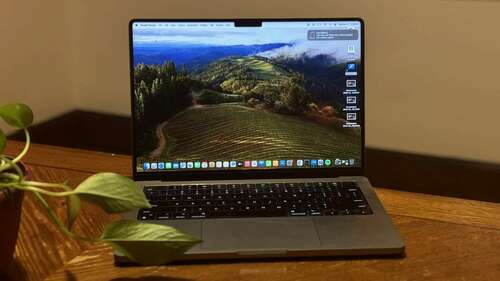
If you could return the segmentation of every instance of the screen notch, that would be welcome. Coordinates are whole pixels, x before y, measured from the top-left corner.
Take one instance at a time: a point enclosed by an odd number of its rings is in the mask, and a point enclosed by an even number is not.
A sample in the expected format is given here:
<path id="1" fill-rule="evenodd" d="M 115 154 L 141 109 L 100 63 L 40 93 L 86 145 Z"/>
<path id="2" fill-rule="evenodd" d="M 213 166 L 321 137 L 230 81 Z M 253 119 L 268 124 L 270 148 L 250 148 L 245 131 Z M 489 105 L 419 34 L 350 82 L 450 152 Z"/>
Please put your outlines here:
<path id="1" fill-rule="evenodd" d="M 262 20 L 248 19 L 239 19 L 234 22 L 235 27 L 262 27 Z"/>

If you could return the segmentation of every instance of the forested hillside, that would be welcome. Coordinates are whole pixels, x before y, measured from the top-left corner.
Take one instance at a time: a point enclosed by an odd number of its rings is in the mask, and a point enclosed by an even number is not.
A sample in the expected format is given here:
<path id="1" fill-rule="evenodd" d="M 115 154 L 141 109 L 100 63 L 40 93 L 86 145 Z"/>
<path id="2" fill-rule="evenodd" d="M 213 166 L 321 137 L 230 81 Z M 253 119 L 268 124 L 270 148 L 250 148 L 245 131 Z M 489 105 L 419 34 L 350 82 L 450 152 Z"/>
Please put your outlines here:
<path id="1" fill-rule="evenodd" d="M 192 99 L 190 93 L 191 89 L 196 85 L 196 82 L 189 78 L 187 72 L 184 70 L 179 71 L 173 62 L 166 62 L 161 65 L 149 65 L 139 64 L 134 69 L 135 127 L 135 133 L 139 138 L 139 147 L 147 151 L 156 145 L 155 141 L 154 130 L 157 124 L 171 117 L 186 108 L 192 105 Z M 138 153 L 143 153 L 139 150 Z"/>

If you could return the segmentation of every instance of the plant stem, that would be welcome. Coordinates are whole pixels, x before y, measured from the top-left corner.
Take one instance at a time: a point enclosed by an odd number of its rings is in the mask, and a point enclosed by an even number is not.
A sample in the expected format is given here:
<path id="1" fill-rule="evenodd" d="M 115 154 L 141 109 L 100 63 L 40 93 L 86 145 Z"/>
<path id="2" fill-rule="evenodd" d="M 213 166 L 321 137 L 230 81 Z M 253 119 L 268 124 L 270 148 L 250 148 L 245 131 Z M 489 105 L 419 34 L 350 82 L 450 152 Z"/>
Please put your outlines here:
<path id="1" fill-rule="evenodd" d="M 73 191 L 58 192 L 54 192 L 46 190 L 26 184 L 30 182 L 21 181 L 23 182 L 18 183 L 12 187 L 17 189 L 35 192 L 35 193 L 39 193 L 55 197 L 64 197 L 73 194 Z"/>
<path id="2" fill-rule="evenodd" d="M 20 177 L 18 174 L 16 174 L 8 172 L 4 172 L 0 174 L 1 177 L 3 177 L 7 178 L 13 182 L 19 182 L 21 178 Z"/>
<path id="3" fill-rule="evenodd" d="M 64 184 L 54 183 L 37 182 L 33 181 L 22 181 L 21 184 L 26 185 L 28 185 L 36 187 L 43 187 L 54 188 L 58 188 L 62 189 L 66 191 L 70 191 L 72 190 L 67 184 L 63 183 Z"/>
<path id="4" fill-rule="evenodd" d="M 15 182 L 11 182 L 9 183 L 0 183 L 0 188 L 4 188 L 13 187 L 18 184 Z"/>
<path id="5" fill-rule="evenodd" d="M 38 192 L 46 195 L 58 197 L 70 196 L 73 192 L 71 188 L 67 184 L 47 183 L 31 181 L 23 181 L 19 175 L 8 173 L 3 173 L 2 176 L 6 177 L 11 179 L 13 181 L 6 183 L 0 183 L 0 188 L 10 187 L 11 188 L 25 190 L 29 191 Z M 54 192 L 47 190 L 39 188 L 37 187 L 59 188 L 65 190 L 65 192 Z M 18 166 L 14 163 L 11 163 L 14 167 Z"/>
<path id="6" fill-rule="evenodd" d="M 23 173 L 18 171 L 20 171 L 20 170 L 18 166 L 14 164 L 18 162 L 25 156 L 25 155 L 28 151 L 30 146 L 31 141 L 30 140 L 30 136 L 29 131 L 25 128 L 24 127 L 25 138 L 26 140 L 25 145 L 23 149 L 19 155 L 18 155 L 12 160 L 2 156 L 2 160 L 8 164 L 4 164 L 0 165 L 0 172 L 2 172 L 11 168 L 13 168 L 17 170 L 18 174 L 22 177 Z"/>
<path id="7" fill-rule="evenodd" d="M 12 168 L 16 173 L 17 173 L 18 177 L 17 181 L 20 181 L 23 177 L 24 175 L 22 171 L 18 165 L 14 162 L 8 158 L 4 156 L 0 156 L 0 159 L 8 163 L 1 166 L 0 167 L 0 173 L 1 173 L 4 175 L 8 175 L 11 173 L 2 173 L 4 171 Z"/>
<path id="8" fill-rule="evenodd" d="M 25 145 L 23 149 L 19 155 L 12 160 L 12 163 L 16 163 L 21 160 L 28 151 L 30 146 L 30 136 L 29 131 L 25 128 L 24 127 L 25 136 L 26 140 Z"/>
<path id="9" fill-rule="evenodd" d="M 49 216 L 53 223 L 57 225 L 62 232 L 68 236 L 74 239 L 77 239 L 89 242 L 99 242 L 102 241 L 98 238 L 93 238 L 83 237 L 76 234 L 70 231 L 64 224 L 57 216 L 51 208 L 46 201 L 41 195 L 41 194 L 37 192 L 33 192 L 36 198 L 46 210 Z"/>

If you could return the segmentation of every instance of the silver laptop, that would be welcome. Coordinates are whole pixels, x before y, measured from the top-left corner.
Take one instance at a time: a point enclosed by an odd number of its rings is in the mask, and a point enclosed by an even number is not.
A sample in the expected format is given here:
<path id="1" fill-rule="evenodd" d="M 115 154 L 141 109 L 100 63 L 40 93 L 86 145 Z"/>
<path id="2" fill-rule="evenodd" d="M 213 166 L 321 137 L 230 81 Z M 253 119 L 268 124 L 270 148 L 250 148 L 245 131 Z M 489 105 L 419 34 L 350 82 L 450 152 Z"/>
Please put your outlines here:
<path id="1" fill-rule="evenodd" d="M 130 22 L 130 62 L 133 127 L 133 178 L 143 189 L 153 208 L 127 214 L 131 218 L 169 225 L 204 241 L 187 252 L 184 259 L 208 259 L 303 256 L 379 255 L 398 255 L 404 253 L 404 244 L 364 175 L 364 152 L 365 112 L 364 30 L 362 19 L 253 19 L 231 20 L 224 19 L 154 20 L 137 19 Z"/>

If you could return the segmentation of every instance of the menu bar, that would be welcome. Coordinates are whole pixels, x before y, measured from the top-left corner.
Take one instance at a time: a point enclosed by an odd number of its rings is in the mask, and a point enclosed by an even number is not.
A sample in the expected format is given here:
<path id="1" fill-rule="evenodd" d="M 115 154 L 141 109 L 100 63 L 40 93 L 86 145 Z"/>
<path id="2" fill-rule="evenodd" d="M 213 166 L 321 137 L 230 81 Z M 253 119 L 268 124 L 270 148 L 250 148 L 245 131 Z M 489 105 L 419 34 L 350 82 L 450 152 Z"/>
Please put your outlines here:
<path id="1" fill-rule="evenodd" d="M 333 21 L 274 21 L 268 22 L 264 21 L 261 26 L 264 28 L 334 28 L 343 30 L 346 29 L 360 29 L 360 22 L 354 21 L 339 22 Z M 141 29 L 158 28 L 231 28 L 235 28 L 235 23 L 231 21 L 223 21 L 219 22 L 135 22 L 133 26 L 135 28 Z M 255 28 L 254 26 L 249 28 Z"/>

